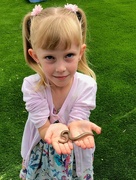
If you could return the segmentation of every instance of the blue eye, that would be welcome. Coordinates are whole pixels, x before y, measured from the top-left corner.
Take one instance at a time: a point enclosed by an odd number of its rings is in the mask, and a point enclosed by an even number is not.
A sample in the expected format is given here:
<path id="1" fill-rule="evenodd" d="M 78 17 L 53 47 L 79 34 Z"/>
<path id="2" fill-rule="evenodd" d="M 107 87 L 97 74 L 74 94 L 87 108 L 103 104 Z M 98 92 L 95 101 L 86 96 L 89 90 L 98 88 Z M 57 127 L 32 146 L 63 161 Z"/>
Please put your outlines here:
<path id="1" fill-rule="evenodd" d="M 54 57 L 52 56 L 46 56 L 45 59 L 51 61 L 49 60 L 54 60 Z"/>
<path id="2" fill-rule="evenodd" d="M 70 53 L 66 55 L 66 58 L 71 58 L 75 55 L 72 53 Z"/>

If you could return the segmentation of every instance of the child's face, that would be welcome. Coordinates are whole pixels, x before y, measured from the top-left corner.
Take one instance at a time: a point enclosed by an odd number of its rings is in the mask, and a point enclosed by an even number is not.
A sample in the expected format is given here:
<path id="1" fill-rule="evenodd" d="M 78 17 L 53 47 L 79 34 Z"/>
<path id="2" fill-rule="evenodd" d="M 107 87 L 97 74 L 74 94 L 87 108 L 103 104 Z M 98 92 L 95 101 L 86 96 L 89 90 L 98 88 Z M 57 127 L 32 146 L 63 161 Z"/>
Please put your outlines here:
<path id="1" fill-rule="evenodd" d="M 64 49 L 60 47 L 54 50 L 46 50 L 39 48 L 35 51 L 31 49 L 29 49 L 29 53 L 36 62 L 40 64 L 42 68 L 44 73 L 50 84 L 58 87 L 63 87 L 68 85 L 72 82 L 73 78 L 74 75 L 77 70 L 78 64 L 84 52 L 86 46 L 85 44 L 80 47 L 79 47 L 74 44 L 72 44 L 70 49 L 62 50 Z"/>

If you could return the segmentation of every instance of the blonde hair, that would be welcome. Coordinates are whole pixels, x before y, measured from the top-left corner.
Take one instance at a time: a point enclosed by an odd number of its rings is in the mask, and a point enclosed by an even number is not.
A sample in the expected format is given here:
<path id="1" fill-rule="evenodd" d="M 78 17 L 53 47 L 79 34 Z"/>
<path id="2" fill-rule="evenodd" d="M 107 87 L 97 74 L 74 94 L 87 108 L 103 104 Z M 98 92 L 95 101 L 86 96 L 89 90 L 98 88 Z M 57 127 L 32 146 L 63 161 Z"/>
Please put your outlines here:
<path id="1" fill-rule="evenodd" d="M 65 8 L 59 7 L 50 7 L 52 8 L 47 8 L 42 10 L 39 14 L 35 16 L 31 16 L 31 13 L 29 13 L 24 17 L 23 24 L 23 40 L 24 54 L 26 61 L 31 68 L 40 75 L 41 79 L 39 85 L 47 85 L 45 76 L 40 65 L 36 63 L 33 59 L 28 53 L 28 49 L 32 48 L 33 49 L 40 48 L 53 50 L 58 48 L 57 47 L 61 44 L 61 45 L 64 49 L 70 48 L 73 41 L 78 45 L 86 44 L 86 35 L 87 25 L 86 18 L 85 14 L 82 9 L 78 8 L 78 12 L 76 13 L 73 12 Z M 95 73 L 90 69 L 86 59 L 86 57 L 85 53 L 84 53 L 78 65 L 78 71 L 91 76 L 95 79 Z"/>

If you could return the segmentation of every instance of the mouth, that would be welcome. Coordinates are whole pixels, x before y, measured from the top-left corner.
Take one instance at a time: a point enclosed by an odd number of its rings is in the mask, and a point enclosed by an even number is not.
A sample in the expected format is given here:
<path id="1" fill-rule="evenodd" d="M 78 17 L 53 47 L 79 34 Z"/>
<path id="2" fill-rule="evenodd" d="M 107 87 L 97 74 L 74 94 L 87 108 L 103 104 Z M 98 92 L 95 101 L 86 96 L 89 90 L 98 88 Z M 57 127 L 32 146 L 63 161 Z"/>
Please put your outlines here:
<path id="1" fill-rule="evenodd" d="M 61 80 L 63 80 L 67 78 L 69 76 L 67 75 L 63 76 L 54 76 L 54 78 Z"/>

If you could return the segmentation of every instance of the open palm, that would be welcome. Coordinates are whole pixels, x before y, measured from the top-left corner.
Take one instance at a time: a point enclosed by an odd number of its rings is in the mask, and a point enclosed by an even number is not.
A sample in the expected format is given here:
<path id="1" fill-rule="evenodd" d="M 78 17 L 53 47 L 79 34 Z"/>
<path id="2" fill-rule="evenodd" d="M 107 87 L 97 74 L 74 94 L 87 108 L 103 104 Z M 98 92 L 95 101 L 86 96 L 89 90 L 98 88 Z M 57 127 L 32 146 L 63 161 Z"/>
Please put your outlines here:
<path id="1" fill-rule="evenodd" d="M 92 135 L 94 130 L 97 134 L 99 134 L 101 133 L 101 128 L 95 124 L 89 121 L 85 120 L 77 120 L 79 121 L 75 121 L 69 124 L 69 128 L 70 132 L 73 137 L 79 136 L 81 134 L 85 132 L 92 132 Z M 85 137 L 80 139 L 76 141 L 75 142 L 76 145 L 84 149 L 89 148 L 93 148 L 95 145 L 94 136 L 87 136 Z"/>
<path id="2" fill-rule="evenodd" d="M 52 145 L 58 154 L 70 154 L 73 148 L 73 145 L 71 141 L 70 143 L 70 141 L 64 144 L 60 143 L 59 144 L 60 136 L 61 132 L 65 130 L 68 130 L 68 128 L 65 124 L 59 123 L 55 123 L 57 124 L 51 124 L 47 131 L 45 136 L 45 140 L 48 144 L 52 144 Z"/>

